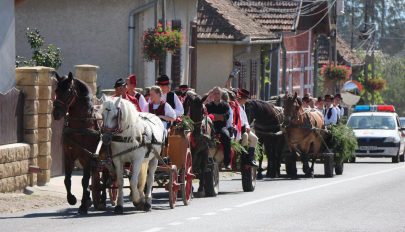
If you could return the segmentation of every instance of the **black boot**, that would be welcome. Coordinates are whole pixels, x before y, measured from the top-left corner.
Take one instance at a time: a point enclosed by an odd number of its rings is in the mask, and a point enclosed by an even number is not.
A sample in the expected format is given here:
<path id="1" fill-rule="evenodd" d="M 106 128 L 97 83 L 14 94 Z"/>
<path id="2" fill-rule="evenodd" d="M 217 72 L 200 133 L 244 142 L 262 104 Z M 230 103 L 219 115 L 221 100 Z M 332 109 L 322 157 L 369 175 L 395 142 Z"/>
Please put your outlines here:
<path id="1" fill-rule="evenodd" d="M 253 147 L 249 147 L 248 150 L 248 163 L 249 165 L 254 167 L 258 167 L 257 163 L 256 165 L 255 156 L 255 148 Z"/>

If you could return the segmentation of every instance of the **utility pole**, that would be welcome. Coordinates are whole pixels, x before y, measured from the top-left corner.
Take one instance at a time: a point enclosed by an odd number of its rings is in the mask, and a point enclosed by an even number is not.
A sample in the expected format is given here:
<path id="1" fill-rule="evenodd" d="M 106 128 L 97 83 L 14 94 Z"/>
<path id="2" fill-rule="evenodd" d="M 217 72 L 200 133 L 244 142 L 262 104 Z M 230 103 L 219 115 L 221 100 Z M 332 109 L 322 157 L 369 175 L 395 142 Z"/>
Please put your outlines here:
<path id="1" fill-rule="evenodd" d="M 351 43 L 350 41 L 351 50 L 353 50 L 354 46 L 354 15 L 355 13 L 354 0 L 352 0 L 351 3 Z"/>
<path id="2" fill-rule="evenodd" d="M 368 4 L 370 0 L 364 0 L 364 33 L 367 33 L 368 31 L 368 26 L 369 22 L 368 17 Z M 366 52 L 364 68 L 364 77 L 366 83 L 368 79 L 368 70 L 369 56 L 367 52 Z M 362 39 L 368 39 L 368 37 L 364 37 L 364 35 Z"/>

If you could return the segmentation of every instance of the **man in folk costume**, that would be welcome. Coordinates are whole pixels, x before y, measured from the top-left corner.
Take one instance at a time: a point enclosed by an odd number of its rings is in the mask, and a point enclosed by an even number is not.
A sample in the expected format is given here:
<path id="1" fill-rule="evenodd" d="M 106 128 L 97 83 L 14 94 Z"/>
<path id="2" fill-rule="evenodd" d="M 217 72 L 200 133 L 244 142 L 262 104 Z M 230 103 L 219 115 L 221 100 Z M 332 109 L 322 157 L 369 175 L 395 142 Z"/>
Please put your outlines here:
<path id="1" fill-rule="evenodd" d="M 174 121 L 176 118 L 176 114 L 172 107 L 166 102 L 163 101 L 161 97 L 163 92 L 161 90 L 159 86 L 154 86 L 150 88 L 150 102 L 143 108 L 143 112 L 147 112 L 152 113 L 158 116 L 162 121 L 166 129 L 168 129 L 168 127 L 169 123 Z"/>
<path id="2" fill-rule="evenodd" d="M 341 102 L 342 98 L 340 94 L 337 94 L 334 96 L 333 103 L 336 108 L 338 112 L 339 119 L 343 117 L 344 116 L 344 112 L 345 112 L 343 107 L 341 106 Z"/>
<path id="3" fill-rule="evenodd" d="M 223 92 L 220 87 L 215 87 L 210 93 L 212 100 L 205 105 L 207 110 L 207 114 L 212 114 L 214 117 L 213 123 L 214 125 L 215 133 L 220 135 L 220 142 L 222 143 L 224 150 L 224 166 L 226 169 L 230 169 L 231 138 L 230 133 L 226 127 L 226 123 L 229 117 L 230 108 L 227 102 L 221 100 Z"/>
<path id="4" fill-rule="evenodd" d="M 184 101 L 187 95 L 187 93 L 190 89 L 187 84 L 184 84 L 179 86 L 177 92 L 176 90 L 176 94 L 181 102 L 184 103 Z"/>
<path id="5" fill-rule="evenodd" d="M 246 134 L 248 138 L 248 141 L 247 145 L 249 146 L 248 151 L 248 156 L 249 164 L 252 166 L 257 166 L 256 162 L 255 161 L 255 149 L 258 141 L 258 137 L 250 130 L 250 126 L 248 120 L 245 110 L 245 104 L 248 99 L 250 99 L 250 93 L 248 90 L 244 89 L 238 89 L 237 100 L 239 104 L 240 110 L 242 129 L 244 135 L 240 137 L 244 138 Z M 243 141 L 242 139 L 242 145 L 245 145 Z"/>
<path id="6" fill-rule="evenodd" d="M 115 92 L 116 93 L 112 96 L 116 97 L 120 97 L 120 96 L 124 99 L 128 100 L 134 104 L 135 105 L 138 112 L 141 112 L 141 108 L 140 108 L 138 100 L 134 97 L 127 93 L 126 82 L 121 78 L 120 78 L 115 82 L 114 86 Z"/>
<path id="7" fill-rule="evenodd" d="M 137 80 L 135 75 L 133 74 L 132 74 L 128 76 L 127 81 L 127 93 L 132 96 L 136 98 L 139 104 L 140 108 L 141 109 L 142 109 L 148 104 L 144 96 L 140 93 L 136 91 Z"/>
<path id="8" fill-rule="evenodd" d="M 161 97 L 162 101 L 166 102 L 173 108 L 176 113 L 176 117 L 180 117 L 184 114 L 184 110 L 183 105 L 179 98 L 178 97 L 174 92 L 170 90 L 170 81 L 168 76 L 164 74 L 157 79 L 156 84 L 161 88 L 162 92 Z"/>
<path id="9" fill-rule="evenodd" d="M 324 101 L 325 103 L 325 107 L 323 111 L 324 119 L 325 126 L 334 125 L 336 125 L 338 120 L 338 113 L 336 109 L 332 104 L 333 98 L 331 95 L 325 95 Z"/>

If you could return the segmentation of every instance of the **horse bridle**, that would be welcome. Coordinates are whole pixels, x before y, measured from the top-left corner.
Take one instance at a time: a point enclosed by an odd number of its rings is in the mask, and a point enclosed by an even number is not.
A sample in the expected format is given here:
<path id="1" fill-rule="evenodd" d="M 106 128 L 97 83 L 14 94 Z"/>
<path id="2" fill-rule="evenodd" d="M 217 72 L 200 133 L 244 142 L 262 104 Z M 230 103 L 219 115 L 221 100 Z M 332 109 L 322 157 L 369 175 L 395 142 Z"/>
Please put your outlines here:
<path id="1" fill-rule="evenodd" d="M 57 94 L 53 103 L 54 107 L 59 107 L 66 113 L 68 112 L 71 106 L 74 102 L 78 96 L 77 93 L 77 92 L 73 87 L 73 83 L 68 90 L 68 93 L 62 98 L 64 99 L 58 99 Z"/>
<path id="2" fill-rule="evenodd" d="M 117 127 L 113 128 L 109 128 L 104 126 L 104 122 L 101 130 L 103 133 L 106 133 L 112 135 L 114 135 L 122 133 L 123 131 L 121 124 L 122 117 L 122 112 L 120 107 L 117 107 L 118 112 L 117 115 Z M 105 109 L 107 112 L 107 116 L 109 112 L 110 113 L 111 110 L 109 109 Z"/>

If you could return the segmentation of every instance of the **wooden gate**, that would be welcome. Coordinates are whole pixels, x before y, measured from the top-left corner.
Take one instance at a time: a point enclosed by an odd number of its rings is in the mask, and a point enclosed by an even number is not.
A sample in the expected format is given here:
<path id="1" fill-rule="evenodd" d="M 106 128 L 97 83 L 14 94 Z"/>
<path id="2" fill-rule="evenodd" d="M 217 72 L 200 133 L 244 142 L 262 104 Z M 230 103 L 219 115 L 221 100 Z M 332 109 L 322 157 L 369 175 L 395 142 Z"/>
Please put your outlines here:
<path id="1" fill-rule="evenodd" d="M 23 141 L 23 118 L 24 100 L 22 92 L 15 88 L 11 88 L 6 94 L 0 93 L 0 145 L 10 144 L 14 143 L 18 143 Z"/>
<path id="2" fill-rule="evenodd" d="M 52 162 L 51 171 L 51 176 L 57 176 L 64 175 L 64 158 L 62 142 L 62 133 L 64 121 L 62 118 L 61 120 L 57 121 L 56 120 L 52 120 L 52 130 L 51 151 Z M 52 99 L 54 99 L 55 95 L 56 81 L 55 79 L 52 86 Z"/>

